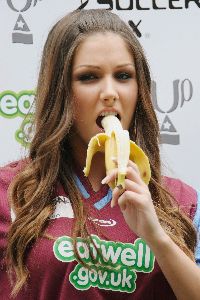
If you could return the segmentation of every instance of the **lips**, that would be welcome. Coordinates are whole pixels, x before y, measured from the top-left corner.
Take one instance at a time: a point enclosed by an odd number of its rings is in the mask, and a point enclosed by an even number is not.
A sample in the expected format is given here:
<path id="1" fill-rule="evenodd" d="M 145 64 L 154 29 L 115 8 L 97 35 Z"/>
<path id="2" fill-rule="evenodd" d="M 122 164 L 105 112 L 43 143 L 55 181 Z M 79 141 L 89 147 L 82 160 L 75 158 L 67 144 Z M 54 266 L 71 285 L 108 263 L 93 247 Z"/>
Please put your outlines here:
<path id="1" fill-rule="evenodd" d="M 99 115 L 96 120 L 96 122 L 97 126 L 103 129 L 101 122 L 102 120 L 105 116 L 105 115 Z M 114 115 L 116 116 L 119 120 L 121 120 L 121 118 L 119 114 L 118 113 Z M 109 115 L 113 115 L 115 114 L 113 113 L 109 113 L 106 115 L 108 115 L 111 114 Z"/>

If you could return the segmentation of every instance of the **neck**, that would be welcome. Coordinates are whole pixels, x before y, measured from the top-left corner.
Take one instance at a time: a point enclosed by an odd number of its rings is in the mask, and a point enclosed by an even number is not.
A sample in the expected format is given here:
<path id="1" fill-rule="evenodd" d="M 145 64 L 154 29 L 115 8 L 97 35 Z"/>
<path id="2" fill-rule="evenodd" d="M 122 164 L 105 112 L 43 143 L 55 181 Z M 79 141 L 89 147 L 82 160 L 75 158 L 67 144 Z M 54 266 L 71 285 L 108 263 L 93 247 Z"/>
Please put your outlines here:
<path id="1" fill-rule="evenodd" d="M 105 164 L 105 158 L 104 153 L 97 152 L 94 156 L 92 160 L 90 171 L 89 176 L 88 174 L 88 179 L 94 191 L 98 191 L 101 187 L 102 186 L 101 181 L 106 175 Z M 87 147 L 88 146 L 78 145 L 76 144 L 75 148 L 72 144 L 72 152 L 75 160 L 82 170 L 84 169 L 86 161 Z"/>
<path id="2" fill-rule="evenodd" d="M 105 162 L 104 153 L 97 152 L 93 158 L 90 171 L 88 178 L 92 186 L 94 191 L 98 191 L 101 187 L 102 186 L 101 182 L 102 180 L 106 175 L 105 166 Z"/>

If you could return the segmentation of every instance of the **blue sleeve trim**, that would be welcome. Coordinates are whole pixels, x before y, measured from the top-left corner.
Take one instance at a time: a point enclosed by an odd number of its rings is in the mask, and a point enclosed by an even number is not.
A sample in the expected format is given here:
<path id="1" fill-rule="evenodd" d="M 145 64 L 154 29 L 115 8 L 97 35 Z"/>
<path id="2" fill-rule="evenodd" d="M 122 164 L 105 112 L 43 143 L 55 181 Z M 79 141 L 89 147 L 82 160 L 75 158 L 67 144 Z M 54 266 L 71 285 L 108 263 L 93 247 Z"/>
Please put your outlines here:
<path id="1" fill-rule="evenodd" d="M 195 257 L 197 265 L 199 265 L 200 267 L 200 191 L 197 191 L 197 207 L 193 222 L 197 231 L 198 234 L 197 239 L 197 245 L 195 253 Z"/>

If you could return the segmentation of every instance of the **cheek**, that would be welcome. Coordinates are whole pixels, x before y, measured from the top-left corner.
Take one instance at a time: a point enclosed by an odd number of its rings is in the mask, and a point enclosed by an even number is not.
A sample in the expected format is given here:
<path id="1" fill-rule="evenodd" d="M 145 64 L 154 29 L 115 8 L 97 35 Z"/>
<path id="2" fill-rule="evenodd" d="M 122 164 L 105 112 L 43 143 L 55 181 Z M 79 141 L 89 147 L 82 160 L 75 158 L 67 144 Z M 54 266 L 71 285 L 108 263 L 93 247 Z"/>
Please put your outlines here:
<path id="1" fill-rule="evenodd" d="M 136 105 L 138 96 L 138 90 L 137 85 L 134 85 L 130 86 L 130 88 L 127 88 L 121 91 L 122 98 L 123 100 L 123 104 L 125 109 L 129 108 L 130 112 L 133 111 Z"/>
<path id="2" fill-rule="evenodd" d="M 92 108 L 90 104 L 90 101 L 88 101 L 88 98 L 83 95 L 82 96 L 81 98 L 80 96 L 78 100 L 77 97 L 74 101 L 74 115 L 76 122 L 80 121 L 85 123 L 87 121 L 88 123 L 88 115 L 90 115 L 92 110 Z"/>
<path id="3" fill-rule="evenodd" d="M 124 124 L 126 128 L 127 127 L 128 128 L 135 112 L 136 107 L 137 103 L 138 95 L 138 90 L 137 85 L 132 85 L 132 87 L 131 88 L 126 90 L 126 92 L 124 92 L 123 103 L 123 109 L 125 113 L 126 117 L 124 121 L 127 124 Z"/>
<path id="4" fill-rule="evenodd" d="M 97 91 L 94 89 L 80 88 L 82 89 L 80 89 L 74 93 L 74 100 L 75 110 L 78 112 L 93 110 L 93 106 L 95 105 L 97 97 Z"/>
<path id="5" fill-rule="evenodd" d="M 135 79 L 131 80 L 127 83 L 122 84 L 117 88 L 119 88 L 119 92 L 129 98 L 137 98 L 138 92 L 138 85 Z"/>
<path id="6" fill-rule="evenodd" d="M 73 92 L 76 97 L 77 98 L 81 98 L 79 99 L 86 97 L 84 96 L 91 97 L 95 94 L 97 93 L 98 88 L 96 84 L 75 84 L 73 90 Z"/>
<path id="7" fill-rule="evenodd" d="M 132 97 L 135 99 L 137 99 L 138 95 L 138 86 L 137 82 L 133 82 L 135 83 L 132 85 L 130 94 L 132 94 Z"/>

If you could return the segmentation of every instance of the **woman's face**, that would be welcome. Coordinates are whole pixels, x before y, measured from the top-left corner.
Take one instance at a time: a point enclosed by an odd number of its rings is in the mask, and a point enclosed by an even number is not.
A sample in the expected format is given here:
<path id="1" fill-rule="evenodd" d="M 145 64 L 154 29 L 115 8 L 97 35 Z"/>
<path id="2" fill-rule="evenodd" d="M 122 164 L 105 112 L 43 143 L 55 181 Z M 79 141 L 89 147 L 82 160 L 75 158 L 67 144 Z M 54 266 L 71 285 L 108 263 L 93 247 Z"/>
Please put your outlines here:
<path id="1" fill-rule="evenodd" d="M 106 112 L 109 113 L 116 113 L 120 119 L 123 128 L 128 129 L 135 110 L 138 94 L 138 88 L 134 60 L 123 39 L 119 35 L 108 32 L 106 33 L 100 33 L 88 36 L 79 46 L 76 51 L 74 58 L 72 70 L 72 90 L 75 112 L 75 117 L 73 127 L 74 133 L 72 143 L 79 145 L 80 141 L 86 148 L 90 139 L 95 135 L 103 131 L 100 126 L 101 114 Z"/>

